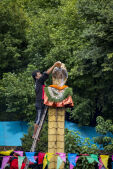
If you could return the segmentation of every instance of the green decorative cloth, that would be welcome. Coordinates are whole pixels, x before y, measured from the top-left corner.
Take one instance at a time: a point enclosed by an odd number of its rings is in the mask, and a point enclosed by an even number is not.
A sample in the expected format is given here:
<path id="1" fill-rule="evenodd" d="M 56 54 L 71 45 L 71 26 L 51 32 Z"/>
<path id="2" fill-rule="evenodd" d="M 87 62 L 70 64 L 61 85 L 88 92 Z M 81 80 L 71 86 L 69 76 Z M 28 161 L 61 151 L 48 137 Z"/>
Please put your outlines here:
<path id="1" fill-rule="evenodd" d="M 49 101 L 55 102 L 59 102 L 64 100 L 65 99 L 69 96 L 72 96 L 73 92 L 72 93 L 72 88 L 70 88 L 68 87 L 62 90 L 59 90 L 55 88 L 51 87 L 45 87 L 44 90 L 47 96 Z"/>

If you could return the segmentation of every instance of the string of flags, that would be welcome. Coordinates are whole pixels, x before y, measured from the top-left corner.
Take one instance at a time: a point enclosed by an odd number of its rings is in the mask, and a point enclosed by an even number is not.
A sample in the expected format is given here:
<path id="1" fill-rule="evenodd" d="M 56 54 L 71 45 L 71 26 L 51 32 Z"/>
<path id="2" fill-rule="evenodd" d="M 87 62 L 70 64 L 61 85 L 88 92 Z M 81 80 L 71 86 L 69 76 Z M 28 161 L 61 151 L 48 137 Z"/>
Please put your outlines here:
<path id="1" fill-rule="evenodd" d="M 103 169 L 103 166 L 105 169 L 109 169 L 107 168 L 108 162 L 108 160 L 110 156 L 108 155 L 103 155 L 91 154 L 87 155 L 89 154 L 84 154 L 80 155 L 76 154 L 68 153 L 67 156 L 66 155 L 66 153 L 55 153 L 57 154 L 49 153 L 45 153 L 39 152 L 37 156 L 35 156 L 35 152 L 25 152 L 25 156 L 23 156 L 23 151 L 19 151 L 10 150 L 6 151 L 0 151 L 0 155 L 5 155 L 1 157 L 3 157 L 1 168 L 2 169 L 4 169 L 5 165 L 7 164 L 9 160 L 12 156 L 9 155 L 13 152 L 14 152 L 18 154 L 20 156 L 16 156 L 18 157 L 18 168 L 21 169 L 22 169 L 21 167 L 23 162 L 26 157 L 29 161 L 29 162 L 33 164 L 33 163 L 37 163 L 36 159 L 38 158 L 38 164 L 43 164 L 43 169 L 45 169 L 46 165 L 50 165 L 49 164 L 53 156 L 57 156 L 57 164 L 56 169 L 60 169 L 60 167 L 64 161 L 65 164 L 66 162 L 66 156 L 68 160 L 69 161 L 70 169 L 73 169 L 76 165 L 77 161 L 81 156 L 85 156 L 89 164 L 94 163 L 92 162 L 97 162 L 99 167 L 99 169 Z M 113 167 L 113 154 L 112 156 L 112 169 Z"/>

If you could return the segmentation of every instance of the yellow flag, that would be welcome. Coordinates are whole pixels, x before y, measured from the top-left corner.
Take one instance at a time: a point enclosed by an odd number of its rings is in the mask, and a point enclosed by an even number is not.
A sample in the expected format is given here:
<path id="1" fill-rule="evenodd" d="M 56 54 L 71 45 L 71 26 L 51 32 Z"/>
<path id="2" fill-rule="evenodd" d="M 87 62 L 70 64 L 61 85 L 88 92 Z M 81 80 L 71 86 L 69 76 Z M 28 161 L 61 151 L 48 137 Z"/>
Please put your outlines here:
<path id="1" fill-rule="evenodd" d="M 102 162 L 106 169 L 108 169 L 107 164 L 108 166 L 108 163 L 109 155 L 100 155 Z"/>
<path id="2" fill-rule="evenodd" d="M 52 157 L 53 155 L 53 153 L 46 153 L 44 157 L 43 164 L 43 169 L 45 169 L 46 166 Z"/>
<path id="3" fill-rule="evenodd" d="M 13 150 L 10 150 L 6 151 L 0 151 L 0 154 L 8 156 L 12 153 L 11 152 L 15 151 Z"/>

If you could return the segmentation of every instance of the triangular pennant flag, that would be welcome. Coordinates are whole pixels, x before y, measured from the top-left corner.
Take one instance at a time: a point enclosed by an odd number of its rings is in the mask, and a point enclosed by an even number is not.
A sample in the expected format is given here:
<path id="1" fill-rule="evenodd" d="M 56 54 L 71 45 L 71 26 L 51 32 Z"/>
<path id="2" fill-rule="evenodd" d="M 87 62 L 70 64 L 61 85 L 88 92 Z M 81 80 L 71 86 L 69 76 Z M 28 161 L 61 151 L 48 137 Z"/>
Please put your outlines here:
<path id="1" fill-rule="evenodd" d="M 36 163 L 35 159 L 34 158 L 35 152 L 25 152 L 25 153 L 27 157 L 30 162 Z"/>
<path id="2" fill-rule="evenodd" d="M 63 161 L 59 155 L 57 158 L 57 169 L 59 169 Z"/>
<path id="3" fill-rule="evenodd" d="M 103 164 L 100 156 L 99 158 L 99 169 L 102 169 Z"/>
<path id="4" fill-rule="evenodd" d="M 108 163 L 109 155 L 100 155 L 102 162 L 104 165 L 106 169 L 109 169 L 107 167 Z"/>
<path id="5" fill-rule="evenodd" d="M 49 164 L 50 159 L 53 157 L 53 153 L 46 153 L 44 157 L 43 164 L 43 169 L 45 169 L 46 165 Z"/>
<path id="6" fill-rule="evenodd" d="M 76 166 L 76 160 L 75 162 L 77 154 L 72 154 L 68 153 L 68 157 L 69 163 L 73 165 L 74 166 Z"/>
<path id="7" fill-rule="evenodd" d="M 1 169 L 4 169 L 5 165 L 6 165 L 10 158 L 10 156 L 4 156 L 2 162 Z"/>
<path id="8" fill-rule="evenodd" d="M 99 163 L 98 156 L 99 155 L 93 154 L 90 155 L 94 160 L 95 161 L 98 163 Z"/>
<path id="9" fill-rule="evenodd" d="M 89 163 L 93 163 L 95 161 L 99 163 L 98 159 L 98 155 L 94 154 L 89 155 L 91 156 L 86 156 L 87 159 Z"/>
<path id="10" fill-rule="evenodd" d="M 9 150 L 7 151 L 0 151 L 0 154 L 8 156 L 10 156 L 10 154 L 15 150 Z"/>
<path id="11" fill-rule="evenodd" d="M 77 163 L 77 161 L 80 156 L 76 156 L 75 162 Z"/>
<path id="12" fill-rule="evenodd" d="M 89 163 L 93 163 L 95 160 L 90 156 L 86 156 L 87 159 Z"/>
<path id="13" fill-rule="evenodd" d="M 70 163 L 70 169 L 73 169 L 74 167 L 75 166 Z"/>
<path id="14" fill-rule="evenodd" d="M 113 169 L 113 161 L 112 163 L 112 169 Z"/>
<path id="15" fill-rule="evenodd" d="M 22 163 L 25 157 L 24 156 L 22 157 L 23 156 L 18 156 L 18 165 L 19 169 L 21 169 Z"/>
<path id="16" fill-rule="evenodd" d="M 21 156 L 23 156 L 23 151 L 13 151 L 16 153 L 20 155 Z"/>
<path id="17" fill-rule="evenodd" d="M 38 164 L 42 164 L 43 163 L 43 159 L 45 155 L 45 153 L 43 153 L 39 152 L 38 155 Z"/>
<path id="18" fill-rule="evenodd" d="M 66 164 L 66 154 L 64 153 L 55 153 L 58 154 L 61 158 Z"/>

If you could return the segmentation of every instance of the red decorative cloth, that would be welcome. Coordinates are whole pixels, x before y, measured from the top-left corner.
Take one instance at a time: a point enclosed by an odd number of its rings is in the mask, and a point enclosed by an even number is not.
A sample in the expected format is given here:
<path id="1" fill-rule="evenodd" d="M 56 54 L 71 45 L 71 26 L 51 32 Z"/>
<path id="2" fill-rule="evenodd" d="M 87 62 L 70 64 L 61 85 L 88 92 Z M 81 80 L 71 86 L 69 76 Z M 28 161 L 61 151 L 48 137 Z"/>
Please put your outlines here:
<path id="1" fill-rule="evenodd" d="M 73 107 L 74 105 L 73 101 L 71 96 L 69 96 L 65 99 L 64 100 L 59 102 L 55 102 L 49 101 L 47 96 L 45 92 L 44 94 L 44 104 L 48 106 L 55 107 Z"/>

